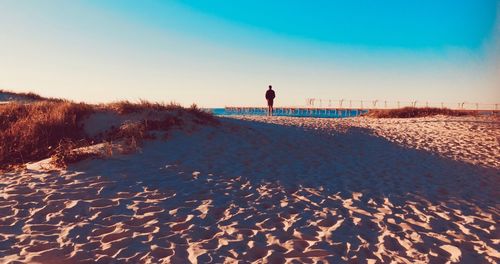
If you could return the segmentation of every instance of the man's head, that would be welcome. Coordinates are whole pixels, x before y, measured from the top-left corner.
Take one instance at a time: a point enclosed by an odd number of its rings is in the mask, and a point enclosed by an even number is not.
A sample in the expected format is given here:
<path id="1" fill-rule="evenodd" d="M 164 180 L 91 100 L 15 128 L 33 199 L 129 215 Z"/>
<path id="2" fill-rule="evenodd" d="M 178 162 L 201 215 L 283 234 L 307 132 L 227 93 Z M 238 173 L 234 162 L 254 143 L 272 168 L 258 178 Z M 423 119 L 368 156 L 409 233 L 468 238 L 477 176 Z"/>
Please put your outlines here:
<path id="1" fill-rule="evenodd" d="M 269 85 L 269 90 L 273 89 L 272 88 L 272 85 Z"/>

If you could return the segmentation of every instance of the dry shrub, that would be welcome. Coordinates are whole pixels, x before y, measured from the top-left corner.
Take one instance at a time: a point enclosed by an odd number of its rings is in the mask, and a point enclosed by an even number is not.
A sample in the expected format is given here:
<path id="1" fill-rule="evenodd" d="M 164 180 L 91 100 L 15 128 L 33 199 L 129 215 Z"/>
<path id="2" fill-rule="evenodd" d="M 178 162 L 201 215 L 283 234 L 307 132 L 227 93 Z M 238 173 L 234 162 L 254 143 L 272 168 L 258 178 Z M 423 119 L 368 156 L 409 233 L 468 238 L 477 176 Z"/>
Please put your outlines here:
<path id="1" fill-rule="evenodd" d="M 139 147 L 145 139 L 154 139 L 155 137 L 152 132 L 157 131 L 166 131 L 170 130 L 173 126 L 179 126 L 179 127 L 183 124 L 182 120 L 174 116 L 166 116 L 161 119 L 155 119 L 151 120 L 147 119 L 139 121 L 131 122 L 127 122 L 121 125 L 120 127 L 109 132 L 107 136 L 106 135 L 107 140 L 123 140 L 126 147 L 121 151 L 125 153 L 130 153 L 138 149 Z"/>
<path id="2" fill-rule="evenodd" d="M 461 116 L 472 115 L 476 114 L 472 111 L 458 110 L 453 110 L 445 108 L 433 108 L 427 107 L 423 108 L 409 107 L 399 109 L 375 110 L 371 110 L 365 115 L 369 117 L 380 118 L 411 118 L 433 116 L 437 115 L 456 116 Z"/>
<path id="3" fill-rule="evenodd" d="M 144 137 L 146 133 L 146 128 L 143 122 L 138 121 L 136 122 L 127 122 L 121 125 L 118 129 L 115 136 L 115 139 L 126 138 L 144 138 Z"/>
<path id="4" fill-rule="evenodd" d="M 91 106 L 84 104 L 79 104 L 66 101 L 41 101 L 27 104 L 13 102 L 4 105 L 0 105 L 0 140 L 1 144 L 0 153 L 0 167 L 10 164 L 17 164 L 40 159 L 45 158 L 52 155 L 62 140 L 67 140 L 76 141 L 86 138 L 79 121 L 93 111 Z"/>
<path id="5" fill-rule="evenodd" d="M 164 118 L 158 119 L 146 119 L 139 121 L 124 124 L 120 127 L 109 131 L 105 137 L 106 140 L 124 140 L 126 148 L 121 151 L 123 153 L 130 153 L 138 149 L 144 139 L 153 139 L 156 137 L 149 131 L 167 131 L 174 126 L 181 126 L 183 121 L 179 118 L 174 116 L 165 116 Z M 137 104 L 129 101 L 121 101 L 103 105 L 99 105 L 101 109 L 107 109 L 122 115 L 143 112 L 170 112 L 174 111 L 177 116 L 182 116 L 186 109 L 174 102 L 168 104 L 162 103 L 154 103 L 143 100 L 140 100 Z"/>
<path id="6" fill-rule="evenodd" d="M 62 168 L 66 168 L 68 164 L 73 163 L 87 159 L 100 157 L 102 156 L 97 153 L 90 151 L 83 150 L 82 148 L 78 148 L 80 144 L 70 140 L 65 139 L 61 141 L 51 157 L 51 164 L 57 167 Z"/>
<path id="7" fill-rule="evenodd" d="M 102 155 L 105 156 L 109 157 L 113 155 L 114 151 L 113 150 L 113 146 L 111 142 L 105 141 L 103 144 Z"/>
<path id="8" fill-rule="evenodd" d="M 192 114 L 195 118 L 194 119 L 195 122 L 199 124 L 208 124 L 215 125 L 219 123 L 218 121 L 213 114 L 200 108 L 195 104 L 192 104 L 188 110 L 188 112 Z"/>
<path id="9" fill-rule="evenodd" d="M 139 148 L 139 145 L 145 137 L 147 132 L 146 128 L 143 122 L 130 122 L 122 125 L 117 131 L 115 138 L 124 140 L 124 148 L 122 149 L 122 153 L 127 154 L 133 153 L 135 151 Z"/>

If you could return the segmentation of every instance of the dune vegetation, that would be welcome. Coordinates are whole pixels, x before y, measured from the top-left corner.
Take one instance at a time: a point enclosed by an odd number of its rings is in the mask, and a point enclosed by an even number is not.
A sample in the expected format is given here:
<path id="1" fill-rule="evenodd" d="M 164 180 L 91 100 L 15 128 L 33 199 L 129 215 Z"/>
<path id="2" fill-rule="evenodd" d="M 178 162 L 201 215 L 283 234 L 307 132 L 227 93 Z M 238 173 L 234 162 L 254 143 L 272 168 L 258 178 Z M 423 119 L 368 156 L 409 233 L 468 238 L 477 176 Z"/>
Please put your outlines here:
<path id="1" fill-rule="evenodd" d="M 380 118 L 412 118 L 432 116 L 438 115 L 453 116 L 458 116 L 475 115 L 475 112 L 466 110 L 454 110 L 446 108 L 419 107 L 406 107 L 398 109 L 387 109 L 371 110 L 365 115 L 369 117 Z"/>
<path id="2" fill-rule="evenodd" d="M 136 103 L 125 101 L 95 105 L 62 100 L 47 99 L 31 93 L 27 95 L 37 100 L 30 102 L 11 101 L 0 105 L 0 169 L 13 168 L 25 163 L 51 157 L 56 164 L 63 167 L 68 162 L 75 161 L 89 157 L 89 153 L 78 153 L 73 150 L 94 144 L 116 140 L 127 139 L 136 142 L 152 136 L 147 132 L 157 130 L 167 130 L 174 126 L 181 126 L 183 121 L 179 116 L 188 114 L 194 122 L 201 124 L 216 122 L 213 115 L 203 111 L 193 104 L 189 109 L 174 103 L 167 104 L 142 101 Z M 148 120 L 147 117 L 134 123 L 112 129 L 104 135 L 94 136 L 89 135 L 85 132 L 84 125 L 85 119 L 99 112 L 105 112 L 118 115 L 124 115 L 141 112 L 168 112 L 173 114 L 163 116 L 161 119 Z"/>

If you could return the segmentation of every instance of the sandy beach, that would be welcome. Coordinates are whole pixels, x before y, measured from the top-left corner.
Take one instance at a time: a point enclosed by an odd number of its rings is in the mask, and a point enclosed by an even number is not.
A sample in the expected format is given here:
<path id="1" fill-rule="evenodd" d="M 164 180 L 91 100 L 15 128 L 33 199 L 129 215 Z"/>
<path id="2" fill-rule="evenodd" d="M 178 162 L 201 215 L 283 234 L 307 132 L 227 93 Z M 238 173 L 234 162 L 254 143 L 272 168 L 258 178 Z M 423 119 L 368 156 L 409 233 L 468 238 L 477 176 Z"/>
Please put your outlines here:
<path id="1" fill-rule="evenodd" d="M 218 126 L 200 126 L 172 131 L 165 140 L 148 141 L 135 153 L 79 162 L 63 170 L 45 170 L 39 163 L 29 165 L 27 171 L 2 173 L 0 186 L 0 263 L 316 263 L 498 263 L 500 259 L 499 207 L 500 145 L 500 119 L 493 117 L 435 117 L 404 119 L 375 119 L 369 118 L 325 119 L 278 117 L 222 117 Z"/>
<path id="2" fill-rule="evenodd" d="M 78 1 L 0 0 L 0 264 L 247 264 L 326 264 L 500 263 L 500 0 L 476 1 L 334 1 L 199 1 L 150 1 L 96 0 Z"/>

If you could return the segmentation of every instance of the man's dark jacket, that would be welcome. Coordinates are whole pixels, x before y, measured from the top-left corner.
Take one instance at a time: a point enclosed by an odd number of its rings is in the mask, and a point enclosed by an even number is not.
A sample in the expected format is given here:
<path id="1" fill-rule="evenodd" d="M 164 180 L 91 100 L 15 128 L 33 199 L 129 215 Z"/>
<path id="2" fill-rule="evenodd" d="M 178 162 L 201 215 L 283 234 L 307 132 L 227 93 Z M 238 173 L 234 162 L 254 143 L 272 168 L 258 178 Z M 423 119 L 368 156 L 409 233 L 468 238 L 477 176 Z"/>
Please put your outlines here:
<path id="1" fill-rule="evenodd" d="M 275 98 L 275 94 L 274 90 L 267 90 L 266 94 L 265 96 L 267 100 L 273 100 Z"/>

